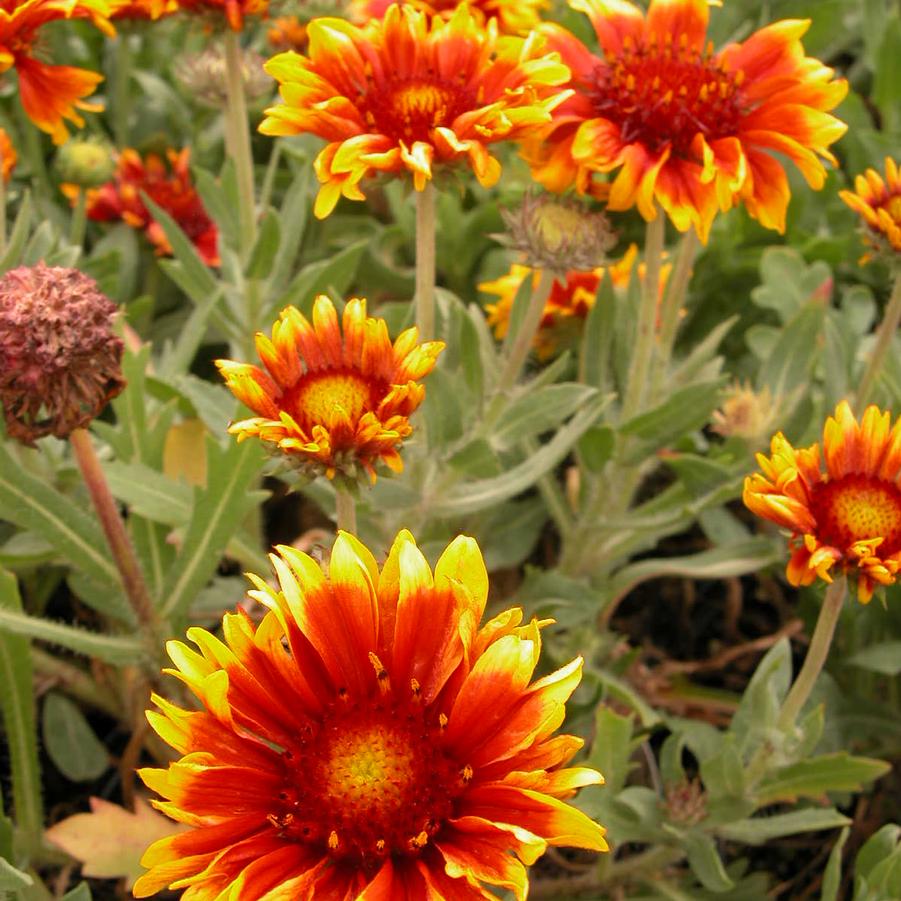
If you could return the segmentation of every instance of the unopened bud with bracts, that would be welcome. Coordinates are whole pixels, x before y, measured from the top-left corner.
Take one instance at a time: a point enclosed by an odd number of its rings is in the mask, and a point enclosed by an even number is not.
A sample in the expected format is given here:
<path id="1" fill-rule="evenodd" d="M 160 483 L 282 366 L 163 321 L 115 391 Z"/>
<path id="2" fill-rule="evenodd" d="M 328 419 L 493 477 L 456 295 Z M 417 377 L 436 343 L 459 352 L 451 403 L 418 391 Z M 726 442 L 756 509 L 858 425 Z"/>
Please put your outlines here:
<path id="1" fill-rule="evenodd" d="M 616 243 L 617 235 L 606 216 L 599 212 L 592 212 L 584 202 L 573 199 L 563 199 L 549 194 L 533 195 L 527 193 L 518 209 L 500 211 L 509 233 L 495 237 L 502 243 L 524 254 L 526 266 L 558 272 L 589 271 L 605 264 L 608 253 Z"/>
<path id="2" fill-rule="evenodd" d="M 95 281 L 76 269 L 39 265 L 12 269 L 0 278 L 0 398 L 9 435 L 31 446 L 36 439 L 49 435 L 66 438 L 76 429 L 86 426 L 126 385 L 120 368 L 124 342 L 111 331 L 116 305 L 100 291 Z"/>
<path id="3" fill-rule="evenodd" d="M 100 140 L 88 138 L 89 139 L 70 139 L 58 150 L 55 166 L 62 182 L 82 188 L 91 188 L 98 187 L 110 180 L 115 169 L 115 162 L 112 149 L 108 144 Z"/>

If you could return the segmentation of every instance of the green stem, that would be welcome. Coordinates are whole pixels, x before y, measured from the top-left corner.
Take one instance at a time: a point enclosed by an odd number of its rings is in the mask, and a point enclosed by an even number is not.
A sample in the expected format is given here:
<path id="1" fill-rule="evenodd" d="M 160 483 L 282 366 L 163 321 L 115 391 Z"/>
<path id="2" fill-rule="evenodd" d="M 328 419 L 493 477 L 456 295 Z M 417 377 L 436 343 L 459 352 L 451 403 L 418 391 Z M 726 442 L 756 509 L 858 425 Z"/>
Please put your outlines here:
<path id="1" fill-rule="evenodd" d="M 243 62 L 238 36 L 233 30 L 227 28 L 225 36 L 226 74 L 226 109 L 227 125 L 226 134 L 232 139 L 230 151 L 234 159 L 237 173 L 241 231 L 240 249 L 245 258 L 256 241 L 256 227 L 253 162 L 244 86 Z"/>
<path id="2" fill-rule="evenodd" d="M 837 623 L 841 613 L 846 593 L 846 578 L 842 576 L 830 584 L 825 594 L 813 635 L 803 665 L 782 706 L 777 722 L 778 729 L 783 732 L 787 732 L 793 728 L 798 716 L 808 699 L 826 661 Z"/>
<path id="3" fill-rule="evenodd" d="M 5 254 L 6 248 L 7 231 L 6 210 L 7 197 L 6 194 L 6 180 L 0 171 L 0 259 Z"/>
<path id="4" fill-rule="evenodd" d="M 541 323 L 545 307 L 556 277 L 555 273 L 541 269 L 538 283 L 533 289 L 527 309 L 498 379 L 497 390 L 498 395 L 502 395 L 509 391 L 516 382 L 525 363 Z"/>
<path id="5" fill-rule="evenodd" d="M 356 512 L 355 499 L 348 489 L 336 485 L 336 523 L 339 530 L 355 534 L 357 530 L 356 519 Z"/>
<path id="6" fill-rule="evenodd" d="M 621 421 L 625 422 L 640 411 L 645 399 L 649 372 L 653 356 L 655 337 L 655 327 L 659 294 L 659 280 L 665 233 L 665 215 L 658 206 L 656 218 L 647 223 L 644 258 L 645 270 L 638 316 L 637 334 L 622 404 Z"/>
<path id="7" fill-rule="evenodd" d="M 655 395 L 658 392 L 667 374 L 667 369 L 671 358 L 682 310 L 691 276 L 694 261 L 699 242 L 693 229 L 689 229 L 682 237 L 673 271 L 667 285 L 662 304 L 658 337 L 659 355 L 655 371 L 654 386 Z"/>
<path id="8" fill-rule="evenodd" d="M 87 192 L 83 187 L 78 187 L 75 204 L 70 222 L 69 237 L 69 243 L 81 249 L 83 248 L 87 219 Z"/>
<path id="9" fill-rule="evenodd" d="M 277 139 L 273 142 L 273 147 L 264 177 L 260 195 L 260 209 L 264 211 L 269 207 L 275 179 L 280 164 L 282 148 L 282 143 Z"/>
<path id="10" fill-rule="evenodd" d="M 32 179 L 39 195 L 46 199 L 51 197 L 50 180 L 46 164 L 40 133 L 36 127 L 30 120 L 20 105 L 17 113 L 20 123 L 20 131 L 23 137 L 25 156 L 28 161 Z"/>
<path id="11" fill-rule="evenodd" d="M 435 336 L 435 284 L 436 274 L 435 251 L 435 188 L 429 180 L 421 191 L 416 192 L 416 268 L 415 291 L 415 316 L 420 340 L 432 340 Z"/>
<path id="12" fill-rule="evenodd" d="M 153 604 L 131 542 L 107 482 L 89 433 L 81 427 L 72 432 L 69 439 L 77 462 L 105 535 L 127 596 L 140 623 L 153 633 L 157 630 L 158 616 Z"/>
<path id="13" fill-rule="evenodd" d="M 114 78 L 112 86 L 113 98 L 113 132 L 117 147 L 121 149 L 128 146 L 129 136 L 129 116 L 130 112 L 129 95 L 132 57 L 130 43 L 130 34 L 126 27 L 121 22 L 118 26 L 118 35 L 115 41 L 114 72 Z"/>
<path id="14" fill-rule="evenodd" d="M 901 268 L 894 279 L 893 289 L 884 316 L 877 330 L 876 343 L 857 391 L 855 404 L 858 414 L 862 411 L 868 400 L 882 367 L 893 338 L 901 321 Z"/>

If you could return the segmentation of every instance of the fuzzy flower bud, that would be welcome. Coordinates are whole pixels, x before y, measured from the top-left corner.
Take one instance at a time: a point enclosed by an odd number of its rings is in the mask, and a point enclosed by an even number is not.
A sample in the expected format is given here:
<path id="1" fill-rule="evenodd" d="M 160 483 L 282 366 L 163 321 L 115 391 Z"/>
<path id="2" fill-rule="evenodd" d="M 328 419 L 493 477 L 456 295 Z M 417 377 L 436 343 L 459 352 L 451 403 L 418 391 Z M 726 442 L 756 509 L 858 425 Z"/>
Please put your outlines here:
<path id="1" fill-rule="evenodd" d="M 0 277 L 0 398 L 9 435 L 31 446 L 37 438 L 51 434 L 63 439 L 76 429 L 85 426 L 126 386 L 120 367 L 124 343 L 110 331 L 116 305 L 100 292 L 95 281 L 76 269 L 40 265 L 17 268 Z"/>
<path id="2" fill-rule="evenodd" d="M 726 390 L 723 402 L 718 410 L 714 411 L 712 418 L 712 427 L 714 431 L 727 438 L 738 437 L 754 448 L 764 445 L 772 429 L 772 424 L 779 405 L 774 403 L 771 393 L 766 387 L 758 393 L 748 384 L 735 383 Z"/>
<path id="3" fill-rule="evenodd" d="M 176 77 L 184 90 L 202 105 L 216 109 L 224 109 L 226 102 L 226 60 L 222 46 L 212 45 L 200 52 L 179 58 L 174 69 Z M 242 77 L 246 99 L 250 102 L 272 93 L 273 80 L 262 70 L 264 58 L 255 52 L 242 50 Z"/>
<path id="4" fill-rule="evenodd" d="M 55 162 L 56 168 L 62 181 L 83 188 L 99 187 L 111 178 L 115 169 L 115 163 L 111 147 L 103 141 L 91 139 L 73 139 L 66 142 L 59 150 Z"/>
<path id="5" fill-rule="evenodd" d="M 616 244 L 617 236 L 604 213 L 593 213 L 580 201 L 564 200 L 552 195 L 526 195 L 518 209 L 510 211 L 502 210 L 501 214 L 510 233 L 497 238 L 505 245 L 525 254 L 525 264 L 536 269 L 548 269 L 556 272 L 589 271 L 604 264 L 608 252 Z"/>

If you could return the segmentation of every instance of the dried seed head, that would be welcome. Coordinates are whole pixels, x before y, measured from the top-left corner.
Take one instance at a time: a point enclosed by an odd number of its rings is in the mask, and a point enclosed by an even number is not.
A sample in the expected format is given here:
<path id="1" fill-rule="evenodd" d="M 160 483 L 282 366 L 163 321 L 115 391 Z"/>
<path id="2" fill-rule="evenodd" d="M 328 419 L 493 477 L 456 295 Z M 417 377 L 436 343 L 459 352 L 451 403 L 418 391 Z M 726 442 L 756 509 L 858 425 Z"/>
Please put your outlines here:
<path id="1" fill-rule="evenodd" d="M 186 55 L 178 59 L 174 67 L 176 77 L 184 90 L 204 106 L 222 110 L 226 104 L 226 61 L 223 47 L 213 44 L 199 53 Z M 272 79 L 263 71 L 263 57 L 253 51 L 242 50 L 242 73 L 245 96 L 248 101 L 253 101 L 271 93 L 273 85 Z"/>
<path id="2" fill-rule="evenodd" d="M 608 252 L 616 244 L 617 236 L 605 214 L 590 211 L 583 202 L 562 199 L 553 195 L 526 195 L 517 211 L 502 210 L 501 214 L 510 233 L 499 237 L 500 242 L 525 254 L 525 264 L 534 268 L 547 269 L 557 272 L 588 271 L 605 264 Z"/>
<path id="3" fill-rule="evenodd" d="M 95 281 L 76 269 L 40 265 L 17 268 L 0 277 L 0 396 L 9 435 L 31 446 L 37 438 L 51 434 L 64 439 L 75 429 L 86 425 L 126 386 L 120 367 L 124 343 L 110 331 L 116 305 L 100 292 Z"/>
<path id="4" fill-rule="evenodd" d="M 98 187 L 112 178 L 115 167 L 112 149 L 108 144 L 99 139 L 70 139 L 59 149 L 55 164 L 62 182 L 84 188 Z"/>
<path id="5" fill-rule="evenodd" d="M 767 387 L 758 393 L 747 383 L 743 384 L 736 382 L 728 388 L 720 408 L 712 414 L 712 429 L 726 438 L 733 437 L 740 438 L 753 448 L 764 446 L 772 430 L 772 423 L 779 408 Z"/>

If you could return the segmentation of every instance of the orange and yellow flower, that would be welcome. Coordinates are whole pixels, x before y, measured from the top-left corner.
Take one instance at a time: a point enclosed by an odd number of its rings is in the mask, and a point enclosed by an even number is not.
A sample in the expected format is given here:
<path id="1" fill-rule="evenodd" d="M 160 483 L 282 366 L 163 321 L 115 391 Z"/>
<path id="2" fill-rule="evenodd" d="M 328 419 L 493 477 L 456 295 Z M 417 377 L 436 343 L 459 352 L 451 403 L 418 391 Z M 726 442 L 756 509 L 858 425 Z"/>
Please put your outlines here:
<path id="1" fill-rule="evenodd" d="M 269 4 L 267 0 L 177 0 L 179 9 L 186 12 L 201 15 L 208 14 L 214 17 L 223 17 L 230 28 L 236 32 L 240 32 L 244 26 L 244 19 L 249 16 L 262 16 L 267 12 Z"/>
<path id="2" fill-rule="evenodd" d="M 475 17 L 483 24 L 491 20 L 496 20 L 499 32 L 503 34 L 524 35 L 540 23 L 541 12 L 551 6 L 549 0 L 470 0 L 469 7 Z M 393 0 L 351 0 L 349 14 L 352 20 L 359 24 L 364 24 L 372 19 L 382 19 Z M 406 0 L 407 4 L 430 15 L 439 15 L 446 19 L 450 18 L 462 0 Z"/>
<path id="3" fill-rule="evenodd" d="M 326 575 L 314 559 L 288 546 L 270 556 L 279 582 L 277 589 L 254 575 L 252 596 L 269 609 L 259 626 L 242 612 L 223 616 L 223 641 L 198 627 L 186 633 L 200 652 L 176 640 L 167 645 L 176 676 L 199 698 L 204 710 L 185 710 L 156 695 L 148 717 L 155 731 L 183 756 L 166 769 L 141 769 L 142 780 L 163 798 L 156 807 L 191 828 L 153 843 L 142 858 L 149 871 L 133 887 L 137 898 L 168 888 L 185 891 L 192 901 L 286 899 L 400 901 L 474 901 L 494 897 L 485 886 L 510 890 L 518 901 L 528 893 L 527 869 L 551 844 L 605 851 L 604 829 L 565 801 L 580 787 L 602 782 L 600 774 L 587 767 L 565 767 L 583 741 L 571 735 L 553 735 L 564 720 L 564 705 L 581 679 L 581 659 L 532 682 L 541 647 L 540 622 L 521 625 L 522 610 L 507 610 L 480 627 L 489 588 L 485 566 L 475 540 L 460 536 L 443 552 L 433 572 L 409 532 L 399 533 L 382 568 L 358 540 L 343 531 L 336 539 Z"/>
<path id="4" fill-rule="evenodd" d="M 605 275 L 609 276 L 614 287 L 623 288 L 628 285 L 638 253 L 638 246 L 632 243 L 621 260 L 613 264 L 588 271 L 572 271 L 566 274 L 566 282 L 555 281 L 547 300 L 541 322 L 533 343 L 533 348 L 538 359 L 543 361 L 551 358 L 577 339 L 584 321 L 594 305 L 598 288 Z M 515 299 L 523 283 L 531 274 L 533 292 L 537 287 L 542 272 L 525 265 L 513 264 L 507 273 L 495 280 L 481 283 L 478 290 L 499 297 L 498 301 L 485 305 L 487 320 L 498 340 L 503 340 L 506 336 Z M 664 290 L 672 264 L 666 263 L 661 267 L 660 292 Z M 639 277 L 643 277 L 644 267 L 641 263 L 638 268 Z"/>
<path id="5" fill-rule="evenodd" d="M 901 175 L 898 164 L 891 157 L 885 157 L 885 180 L 875 169 L 867 169 L 865 173 L 855 178 L 855 191 L 844 190 L 839 192 L 841 199 L 852 209 L 860 215 L 866 229 L 867 241 L 876 251 L 897 254 L 901 253 Z M 867 254 L 863 259 L 868 260 L 872 255 Z"/>
<path id="6" fill-rule="evenodd" d="M 308 44 L 307 25 L 296 16 L 282 16 L 273 19 L 267 31 L 267 41 L 274 50 L 281 51 L 292 50 L 299 53 L 305 52 Z"/>
<path id="7" fill-rule="evenodd" d="M 6 131 L 0 128 L 0 176 L 5 184 L 9 181 L 17 162 L 17 154 L 14 146 L 9 136 Z"/>
<path id="8" fill-rule="evenodd" d="M 819 444 L 796 450 L 779 432 L 772 440 L 770 457 L 756 455 L 762 471 L 746 478 L 743 499 L 751 511 L 791 531 L 792 554 L 787 569 L 788 580 L 795 585 L 809 585 L 818 577 L 830 583 L 832 567 L 857 575 L 859 601 L 868 603 L 876 585 L 893 585 L 901 568 L 901 420 L 892 425 L 890 413 L 869 405 L 858 424 L 847 402 L 842 401 L 825 424 L 822 443 L 826 470 L 822 470 Z"/>
<path id="9" fill-rule="evenodd" d="M 99 74 L 71 66 L 51 65 L 38 60 L 34 52 L 40 28 L 49 22 L 62 19 L 86 18 L 108 35 L 116 33 L 109 21 L 109 8 L 107 0 L 0 0 L 0 75 L 14 68 L 18 74 L 19 95 L 26 114 L 36 126 L 50 135 L 56 144 L 61 144 L 68 138 L 67 119 L 79 128 L 85 124 L 78 110 L 98 111 L 103 106 L 84 102 L 104 78 Z"/>
<path id="10" fill-rule="evenodd" d="M 847 93 L 847 83 L 816 59 L 805 56 L 801 40 L 810 23 L 805 20 L 782 20 L 761 29 L 742 42 L 729 44 L 717 53 L 706 40 L 709 0 L 651 0 L 647 14 L 627 0 L 570 0 L 570 5 L 590 16 L 603 56 L 597 56 L 564 28 L 550 23 L 539 27 L 572 71 L 575 96 L 555 110 L 553 127 L 523 148 L 537 179 L 549 189 L 606 193 L 609 210 L 625 210 L 635 206 L 647 221 L 655 219 L 660 205 L 680 232 L 693 227 L 704 242 L 715 216 L 740 202 L 766 227 L 783 232 L 790 191 L 786 173 L 774 153 L 794 161 L 812 188 L 822 188 L 826 173 L 820 158 L 836 163 L 828 148 L 847 128 L 829 113 Z M 612 182 L 597 188 L 595 173 L 615 173 Z"/>
<path id="11" fill-rule="evenodd" d="M 154 21 L 177 12 L 179 8 L 178 0 L 110 0 L 111 11 L 110 16 L 113 20 L 143 20 Z"/>
<path id="12" fill-rule="evenodd" d="M 464 3 L 447 22 L 439 16 L 431 18 L 410 6 L 391 5 L 383 18 L 361 28 L 341 19 L 321 18 L 308 23 L 309 55 L 279 54 L 264 67 L 280 84 L 282 103 L 267 110 L 260 131 L 270 135 L 314 134 L 328 142 L 314 163 L 321 188 L 314 208 L 317 218 L 329 215 L 341 196 L 357 200 L 365 199 L 359 183 L 378 173 L 411 173 L 416 190 L 424 190 L 435 165 L 467 161 L 481 184 L 491 186 L 500 178 L 500 162 L 488 152 L 489 143 L 522 138 L 538 125 L 549 123 L 552 109 L 568 95 L 557 87 L 570 77 L 556 54 L 547 54 L 539 35 L 498 37 L 496 22 L 482 27 Z"/>
<path id="13" fill-rule="evenodd" d="M 206 211 L 190 177 L 190 152 L 187 148 L 177 151 L 170 149 L 164 158 L 151 152 L 143 156 L 131 148 L 121 151 L 114 178 L 99 188 L 88 192 L 87 212 L 90 219 L 100 221 L 123 221 L 134 228 L 143 230 L 159 254 L 171 254 L 171 248 L 162 228 L 153 218 L 140 196 L 144 193 L 175 220 L 193 243 L 203 261 L 212 266 L 219 264 L 217 227 Z"/>
<path id="14" fill-rule="evenodd" d="M 255 345 L 266 370 L 227 360 L 215 361 L 230 390 L 257 415 L 252 419 L 234 423 L 228 430 L 240 440 L 255 436 L 287 455 L 292 462 L 313 474 L 355 479 L 361 468 L 375 481 L 375 464 L 381 461 L 397 473 L 404 468 L 398 449 L 412 431 L 409 418 L 422 402 L 426 389 L 418 382 L 432 370 L 444 344 L 440 340 L 418 344 L 418 330 L 414 327 L 403 331 L 392 345 L 385 320 L 366 316 L 366 300 L 350 299 L 345 307 L 341 326 L 333 302 L 325 295 L 315 298 L 311 323 L 293 305 L 282 311 L 270 338 L 258 332 Z"/>

